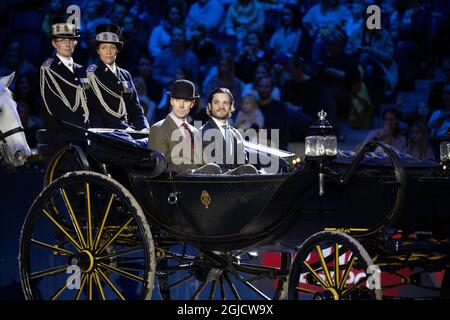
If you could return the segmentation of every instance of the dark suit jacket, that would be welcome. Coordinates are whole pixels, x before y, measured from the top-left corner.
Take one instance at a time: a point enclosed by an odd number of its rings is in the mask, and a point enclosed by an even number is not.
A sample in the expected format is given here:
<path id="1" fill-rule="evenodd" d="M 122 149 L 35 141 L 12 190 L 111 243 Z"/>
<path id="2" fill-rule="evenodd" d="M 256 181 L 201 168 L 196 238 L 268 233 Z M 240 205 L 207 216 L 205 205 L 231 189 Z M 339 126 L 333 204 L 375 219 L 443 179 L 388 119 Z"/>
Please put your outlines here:
<path id="1" fill-rule="evenodd" d="M 149 127 L 148 121 L 144 115 L 142 106 L 140 104 L 138 97 L 131 75 L 127 70 L 117 67 L 120 77 L 115 74 L 100 60 L 96 64 L 92 65 L 87 68 L 88 75 L 93 72 L 98 79 L 105 86 L 116 94 L 123 97 L 126 106 L 127 116 L 127 121 L 123 118 L 117 118 L 106 111 L 99 101 L 93 90 L 89 90 L 88 95 L 89 104 L 93 110 L 92 121 L 94 127 L 113 128 L 125 129 L 131 126 L 138 130 L 141 130 Z M 120 100 L 106 92 L 105 90 L 99 87 L 104 101 L 113 111 L 118 112 Z M 121 81 L 128 81 L 130 88 L 130 92 L 125 92 Z"/>
<path id="2" fill-rule="evenodd" d="M 226 149 L 225 139 L 215 121 L 211 118 L 202 126 L 203 148 L 206 157 L 204 160 L 208 163 L 217 163 L 221 168 L 232 169 L 247 162 L 244 146 L 244 139 L 238 130 L 230 126 L 230 130 L 232 142 L 231 155 L 230 152 L 230 148 Z M 216 152 L 221 149 L 219 148 L 222 147 L 222 154 L 216 156 Z M 216 141 L 216 137 L 220 139 L 220 141 Z M 211 149 L 211 154 L 208 153 Z"/>
<path id="3" fill-rule="evenodd" d="M 55 87 L 51 80 L 47 78 L 47 83 L 43 84 L 44 96 L 51 114 L 50 115 L 47 109 L 43 104 L 42 114 L 45 126 L 47 130 L 49 144 L 57 147 L 74 142 L 84 144 L 85 139 L 83 133 L 63 125 L 58 121 L 66 121 L 81 127 L 87 128 L 90 124 L 84 122 L 84 111 L 80 104 L 77 110 L 73 112 L 67 107 L 66 107 L 61 99 L 55 95 L 52 91 L 57 92 Z M 48 67 L 57 73 L 68 82 L 74 85 L 81 85 L 81 78 L 86 79 L 86 72 L 83 66 L 74 63 L 74 72 L 72 73 L 61 61 L 56 55 L 54 58 L 47 59 L 42 66 Z M 73 88 L 56 77 L 53 77 L 72 106 L 74 105 L 76 93 L 76 88 Z M 41 76 L 43 71 L 41 69 Z"/>
<path id="4" fill-rule="evenodd" d="M 181 141 L 182 135 L 178 141 L 172 141 L 171 137 L 174 131 L 178 131 L 180 130 L 177 125 L 169 115 L 167 117 L 151 126 L 149 136 L 149 141 L 148 148 L 153 151 L 158 151 L 164 154 L 168 163 L 168 168 L 180 173 L 187 173 L 199 167 L 203 164 L 201 151 L 201 139 L 200 132 L 193 126 L 189 125 L 190 130 L 194 139 L 194 143 L 195 147 L 193 152 L 184 153 L 172 152 L 174 150 L 180 150 L 184 142 L 186 150 L 190 150 L 190 146 L 185 141 Z M 182 164 L 178 164 L 178 162 L 183 162 Z"/>

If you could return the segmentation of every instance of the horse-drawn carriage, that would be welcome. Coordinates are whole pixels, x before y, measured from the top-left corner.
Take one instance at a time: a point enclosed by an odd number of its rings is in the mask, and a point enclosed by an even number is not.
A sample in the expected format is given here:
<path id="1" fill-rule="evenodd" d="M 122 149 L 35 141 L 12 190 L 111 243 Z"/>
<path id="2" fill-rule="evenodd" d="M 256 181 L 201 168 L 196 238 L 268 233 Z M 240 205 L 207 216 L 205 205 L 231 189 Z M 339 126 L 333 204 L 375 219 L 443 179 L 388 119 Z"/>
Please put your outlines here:
<path id="1" fill-rule="evenodd" d="M 107 130 L 88 129 L 86 133 L 87 147 L 70 146 L 55 153 L 46 175 L 46 186 L 31 207 L 22 229 L 19 260 L 22 288 L 27 299 L 150 299 L 155 286 L 162 299 L 190 296 L 194 299 L 240 298 L 337 299 L 380 299 L 384 293 L 379 271 L 397 275 L 400 269 L 411 268 L 413 276 L 402 276 L 400 286 L 409 281 L 418 286 L 425 285 L 420 280 L 423 272 L 445 271 L 444 282 L 435 288 L 441 296 L 448 296 L 450 216 L 446 198 L 450 190 L 449 174 L 445 164 L 399 156 L 392 148 L 380 142 L 370 142 L 357 154 L 339 151 L 336 156 L 299 159 L 289 153 L 248 144 L 247 151 L 258 155 L 258 159 L 274 156 L 280 163 L 290 163 L 269 174 L 231 176 L 227 175 L 177 174 L 166 170 L 167 164 L 163 155 L 109 135 Z M 267 259 L 269 252 L 276 252 L 277 259 Z M 382 153 L 371 152 L 377 147 L 382 148 Z"/>

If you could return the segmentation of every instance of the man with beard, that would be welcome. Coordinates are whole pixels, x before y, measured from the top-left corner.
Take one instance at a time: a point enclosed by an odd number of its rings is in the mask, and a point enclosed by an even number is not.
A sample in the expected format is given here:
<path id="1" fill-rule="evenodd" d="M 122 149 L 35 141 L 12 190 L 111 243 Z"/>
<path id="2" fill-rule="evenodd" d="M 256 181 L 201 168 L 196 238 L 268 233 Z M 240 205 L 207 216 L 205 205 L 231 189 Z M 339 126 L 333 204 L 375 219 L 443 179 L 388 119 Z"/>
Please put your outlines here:
<path id="1" fill-rule="evenodd" d="M 249 164 L 245 164 L 246 160 L 246 154 L 244 148 L 244 139 L 238 130 L 229 125 L 228 120 L 235 109 L 233 96 L 229 90 L 225 88 L 215 88 L 208 97 L 207 113 L 210 118 L 206 124 L 201 128 L 203 136 L 203 152 L 206 162 L 210 162 L 218 164 L 221 168 L 223 173 L 232 175 L 245 174 L 258 174 L 257 168 Z"/>

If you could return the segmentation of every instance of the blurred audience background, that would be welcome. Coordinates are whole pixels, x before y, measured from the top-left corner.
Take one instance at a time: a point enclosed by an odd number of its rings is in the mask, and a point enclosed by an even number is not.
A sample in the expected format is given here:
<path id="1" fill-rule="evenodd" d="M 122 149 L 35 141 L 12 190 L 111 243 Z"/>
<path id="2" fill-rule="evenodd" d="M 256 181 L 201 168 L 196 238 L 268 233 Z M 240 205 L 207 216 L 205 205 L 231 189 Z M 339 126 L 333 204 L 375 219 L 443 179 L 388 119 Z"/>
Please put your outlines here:
<path id="1" fill-rule="evenodd" d="M 448 130 L 450 121 L 450 74 L 449 27 L 450 7 L 449 2 L 434 0 L 258 0 L 148 0 L 85 0 L 71 1 L 61 0 L 13 1 L 5 0 L 0 5 L 4 18 L 0 22 L 0 77 L 16 71 L 12 88 L 31 147 L 35 146 L 34 132 L 42 126 L 38 71 L 42 62 L 53 54 L 49 39 L 51 18 L 63 14 L 68 6 L 74 4 L 81 8 L 80 37 L 74 56 L 75 61 L 86 67 L 97 60 L 93 43 L 96 26 L 102 23 L 114 23 L 121 26 L 124 45 L 117 64 L 131 71 L 149 122 L 153 123 L 164 117 L 168 111 L 166 92 L 170 83 L 182 76 L 194 80 L 203 97 L 190 115 L 192 119 L 205 120 L 205 98 L 214 87 L 221 86 L 228 88 L 234 95 L 236 107 L 232 120 L 235 126 L 244 129 L 280 129 L 280 147 L 296 152 L 317 112 L 323 108 L 338 131 L 338 138 L 344 147 L 356 149 L 371 138 L 388 142 L 399 151 L 421 159 L 436 159 L 438 138 Z M 381 30 L 366 29 L 366 7 L 376 3 L 381 9 Z"/>

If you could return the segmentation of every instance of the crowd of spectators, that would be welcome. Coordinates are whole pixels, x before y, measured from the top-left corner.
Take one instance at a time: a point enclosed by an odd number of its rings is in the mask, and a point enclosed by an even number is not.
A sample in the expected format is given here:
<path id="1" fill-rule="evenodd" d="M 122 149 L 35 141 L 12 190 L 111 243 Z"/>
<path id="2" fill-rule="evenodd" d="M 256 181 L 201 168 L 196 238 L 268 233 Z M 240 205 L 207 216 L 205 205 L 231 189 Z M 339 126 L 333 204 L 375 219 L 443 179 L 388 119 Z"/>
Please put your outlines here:
<path id="1" fill-rule="evenodd" d="M 244 129 L 279 129 L 280 148 L 287 148 L 289 142 L 302 140 L 311 122 L 315 120 L 320 109 L 327 111 L 329 120 L 338 128 L 340 139 L 346 138 L 341 132 L 346 126 L 370 130 L 367 139 L 377 138 L 391 144 L 400 151 L 424 159 L 435 158 L 433 143 L 450 128 L 450 62 L 448 46 L 449 8 L 438 1 L 400 0 L 371 1 L 363 0 L 192 0 L 188 1 L 170 0 L 130 0 L 124 1 L 102 0 L 45 1 L 45 8 L 34 8 L 42 15 L 41 34 L 49 35 L 51 17 L 62 15 L 68 5 L 75 4 L 81 7 L 81 37 L 75 50 L 75 61 L 86 66 L 95 62 L 97 57 L 94 45 L 95 27 L 102 23 L 114 23 L 121 26 L 124 46 L 118 57 L 118 65 L 131 71 L 143 106 L 150 124 L 162 119 L 167 113 L 169 107 L 166 92 L 171 81 L 182 77 L 194 80 L 203 98 L 215 87 L 226 87 L 233 93 L 237 109 L 232 119 L 235 126 Z M 16 71 L 13 91 L 31 146 L 36 143 L 32 133 L 42 125 L 38 75 L 39 64 L 53 54 L 48 38 L 43 37 L 39 47 L 39 63 L 29 63 L 27 43 L 14 40 L 14 30 L 8 30 L 13 37 L 0 48 L 0 76 Z M 411 90 L 415 80 L 425 68 L 440 68 L 445 72 L 446 80 L 431 84 L 428 101 L 418 107 L 416 114 L 402 120 L 399 108 L 385 109 L 381 107 L 385 101 L 394 99 L 398 90 Z M 381 7 L 382 30 L 366 29 L 366 7 L 375 3 Z M 193 120 L 206 120 L 205 102 L 202 98 L 191 114 Z M 383 118 L 383 128 L 372 129 L 372 117 Z"/>

